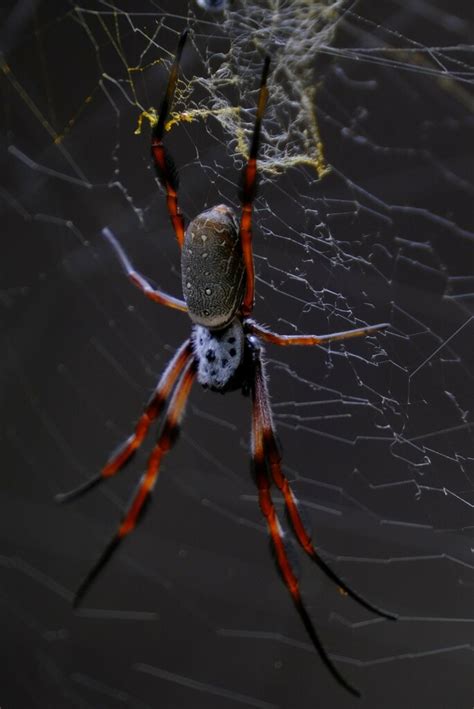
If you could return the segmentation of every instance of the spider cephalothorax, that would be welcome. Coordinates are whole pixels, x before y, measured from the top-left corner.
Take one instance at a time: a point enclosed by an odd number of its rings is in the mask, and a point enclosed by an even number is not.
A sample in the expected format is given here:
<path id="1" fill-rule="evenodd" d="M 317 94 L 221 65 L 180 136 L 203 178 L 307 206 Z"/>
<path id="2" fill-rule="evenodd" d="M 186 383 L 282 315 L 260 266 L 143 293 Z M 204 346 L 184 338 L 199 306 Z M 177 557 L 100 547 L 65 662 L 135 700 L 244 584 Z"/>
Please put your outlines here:
<path id="1" fill-rule="evenodd" d="M 244 358 L 245 342 L 244 334 L 241 322 L 237 317 L 228 326 L 220 330 L 211 330 L 203 326 L 195 325 L 192 332 L 192 343 L 198 367 L 197 376 L 198 381 L 203 387 L 222 392 L 240 385 L 230 387 L 241 367 Z"/>
<path id="2" fill-rule="evenodd" d="M 270 489 L 274 484 L 281 493 L 288 518 L 296 540 L 316 565 L 349 596 L 367 609 L 385 618 L 395 618 L 374 606 L 354 591 L 329 567 L 316 550 L 300 516 L 296 498 L 282 468 L 277 443 L 260 340 L 279 345 L 317 345 L 375 333 L 387 327 L 386 323 L 325 335 L 278 335 L 249 319 L 254 304 L 254 272 L 252 246 L 252 207 L 256 189 L 257 159 L 261 122 L 268 94 L 266 85 L 270 58 L 265 58 L 260 87 L 254 131 L 242 181 L 240 223 L 231 208 L 220 205 L 199 214 L 185 230 L 177 199 L 178 182 L 177 173 L 163 143 L 165 123 L 174 95 L 180 60 L 187 35 L 182 33 L 157 122 L 152 135 L 152 153 L 158 176 L 165 190 L 170 217 L 182 255 L 182 279 L 185 302 L 152 287 L 146 279 L 136 271 L 110 229 L 105 228 L 102 233 L 114 249 L 132 283 L 154 302 L 188 313 L 193 323 L 191 336 L 179 347 L 162 375 L 131 436 L 113 453 L 100 473 L 69 493 L 57 496 L 60 501 L 73 499 L 122 469 L 142 443 L 152 422 L 163 413 L 161 427 L 145 471 L 116 532 L 78 589 L 74 603 L 78 604 L 95 578 L 121 542 L 134 528 L 139 520 L 157 480 L 162 459 L 175 442 L 188 397 L 195 377 L 202 386 L 221 393 L 238 388 L 252 395 L 252 457 L 259 502 L 271 540 L 278 569 L 310 638 L 322 660 L 339 683 L 353 694 L 359 694 L 341 675 L 325 651 L 302 599 L 298 579 L 291 563 Z"/>

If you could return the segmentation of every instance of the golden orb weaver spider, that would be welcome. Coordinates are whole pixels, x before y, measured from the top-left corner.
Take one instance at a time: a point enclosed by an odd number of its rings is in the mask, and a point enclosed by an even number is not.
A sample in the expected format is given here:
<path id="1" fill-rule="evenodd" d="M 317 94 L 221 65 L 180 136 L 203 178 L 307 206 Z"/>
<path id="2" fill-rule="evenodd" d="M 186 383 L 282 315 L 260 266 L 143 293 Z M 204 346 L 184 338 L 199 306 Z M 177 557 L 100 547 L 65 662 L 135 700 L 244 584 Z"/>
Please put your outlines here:
<path id="1" fill-rule="evenodd" d="M 116 532 L 77 590 L 74 600 L 75 608 L 121 542 L 136 526 L 158 478 L 162 458 L 175 443 L 191 387 L 196 377 L 201 386 L 223 393 L 237 388 L 252 395 L 252 457 L 261 511 L 266 521 L 278 568 L 306 630 L 319 656 L 339 684 L 357 697 L 361 694 L 345 680 L 326 653 L 301 597 L 298 580 L 291 565 L 270 489 L 273 483 L 281 492 L 294 535 L 306 553 L 341 590 L 371 612 L 393 621 L 396 617 L 377 608 L 351 589 L 326 563 L 318 554 L 300 516 L 297 500 L 282 470 L 271 407 L 260 340 L 278 345 L 317 345 L 375 333 L 389 326 L 385 323 L 324 335 L 281 335 L 270 331 L 249 318 L 254 304 L 254 271 L 252 245 L 252 207 L 256 191 L 257 161 L 261 123 L 268 95 L 267 82 L 270 59 L 265 57 L 259 91 L 256 118 L 248 160 L 243 171 L 240 197 L 242 213 L 239 223 L 233 210 L 225 205 L 218 205 L 199 214 L 186 228 L 178 206 L 178 175 L 163 142 L 164 126 L 173 100 L 181 57 L 187 34 L 183 32 L 180 38 L 157 122 L 152 131 L 152 154 L 158 177 L 165 190 L 168 210 L 180 249 L 184 301 L 153 288 L 143 276 L 136 272 L 116 238 L 107 227 L 102 233 L 116 253 L 130 281 L 151 300 L 187 313 L 193 322 L 191 337 L 180 346 L 163 373 L 131 436 L 112 454 L 100 473 L 70 492 L 56 495 L 57 501 L 64 502 L 76 498 L 121 470 L 142 444 L 152 422 L 164 412 L 161 429 L 144 473 Z"/>

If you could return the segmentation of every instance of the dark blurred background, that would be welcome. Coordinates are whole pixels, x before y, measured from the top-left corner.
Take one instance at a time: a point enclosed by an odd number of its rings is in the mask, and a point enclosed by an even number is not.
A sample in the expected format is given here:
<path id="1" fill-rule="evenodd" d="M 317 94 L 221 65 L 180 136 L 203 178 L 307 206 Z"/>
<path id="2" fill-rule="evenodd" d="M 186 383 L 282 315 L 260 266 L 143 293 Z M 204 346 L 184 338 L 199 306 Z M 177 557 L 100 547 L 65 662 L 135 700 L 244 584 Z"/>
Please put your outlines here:
<path id="1" fill-rule="evenodd" d="M 256 4 L 263 20 L 256 26 L 252 3 L 229 3 L 226 13 L 212 13 L 192 2 L 24 2 L 2 2 L 0 40 L 1 152 L 0 201 L 3 253 L 0 263 L 2 441 L 0 593 L 1 632 L 0 703 L 2 709 L 151 707 L 225 709 L 235 706 L 290 709 L 328 707 L 472 709 L 474 451 L 472 430 L 474 305 L 472 4 L 464 1 L 321 3 L 321 21 L 337 27 L 306 51 L 306 64 L 314 66 L 315 114 L 331 172 L 319 180 L 312 166 L 285 160 L 277 174 L 266 165 L 257 201 L 254 235 L 258 281 L 255 318 L 281 332 L 328 332 L 386 320 L 392 323 L 387 335 L 314 350 L 266 348 L 271 391 L 287 472 L 325 559 L 360 593 L 400 617 L 396 624 L 376 619 L 342 595 L 298 553 L 303 595 L 322 640 L 341 672 L 364 693 L 359 703 L 339 688 L 315 654 L 273 563 L 249 468 L 250 405 L 239 393 L 216 397 L 195 386 L 179 442 L 166 459 L 149 514 L 106 569 L 77 612 L 70 606 L 74 591 L 108 539 L 145 464 L 153 435 L 123 474 L 74 504 L 58 507 L 52 499 L 98 471 L 112 449 L 128 435 L 161 371 L 191 328 L 187 317 L 149 302 L 129 284 L 99 231 L 109 224 L 138 269 L 170 293 L 180 294 L 179 253 L 150 161 L 148 121 L 135 136 L 140 111 L 158 105 L 178 35 L 186 25 L 193 31 L 183 58 L 183 86 L 193 78 L 188 100 L 194 107 L 213 108 L 209 80 L 229 56 L 245 78 L 238 99 L 253 107 L 263 46 L 261 28 L 272 28 L 273 86 L 263 142 L 284 155 L 287 145 L 276 133 L 275 111 L 289 123 L 302 109 L 295 99 L 272 104 L 288 48 L 308 31 L 304 3 Z M 238 207 L 238 135 L 208 119 L 174 126 L 167 139 L 181 173 L 180 204 L 187 219 L 223 200 Z"/>

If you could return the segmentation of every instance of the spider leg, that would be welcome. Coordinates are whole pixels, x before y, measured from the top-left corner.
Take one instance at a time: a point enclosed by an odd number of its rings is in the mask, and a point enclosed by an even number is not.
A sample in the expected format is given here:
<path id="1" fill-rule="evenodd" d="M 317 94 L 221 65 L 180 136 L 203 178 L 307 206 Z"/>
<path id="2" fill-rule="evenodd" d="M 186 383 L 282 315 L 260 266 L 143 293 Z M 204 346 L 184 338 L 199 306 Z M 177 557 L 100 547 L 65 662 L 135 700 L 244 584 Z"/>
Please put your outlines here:
<path id="1" fill-rule="evenodd" d="M 133 455 L 141 445 L 152 423 L 160 414 L 178 378 L 192 355 L 192 347 L 189 338 L 178 349 L 162 375 L 135 427 L 134 433 L 126 439 L 112 455 L 99 473 L 71 491 L 56 495 L 55 500 L 61 503 L 70 501 L 82 495 L 104 480 L 115 475 L 130 461 Z"/>
<path id="2" fill-rule="evenodd" d="M 355 696 L 360 696 L 360 693 L 345 680 L 331 660 L 324 648 L 301 597 L 298 580 L 291 566 L 285 546 L 282 530 L 278 519 L 270 491 L 270 482 L 266 467 L 266 460 L 264 436 L 264 412 L 262 404 L 263 397 L 262 386 L 262 378 L 259 374 L 259 358 L 257 358 L 255 376 L 252 388 L 252 455 L 259 498 L 260 508 L 266 520 L 268 529 L 272 542 L 278 567 L 285 584 L 291 594 L 294 604 L 312 642 L 321 659 L 338 683 Z"/>
<path id="3" fill-rule="evenodd" d="M 266 84 L 269 70 L 270 58 L 266 55 L 263 68 L 259 92 L 256 118 L 248 161 L 243 171 L 240 197 L 242 206 L 242 211 L 240 225 L 240 238 L 246 273 L 246 288 L 242 308 L 242 312 L 245 317 L 252 311 L 254 303 L 254 288 L 255 280 L 252 244 L 252 207 L 256 192 L 257 178 L 257 155 L 259 146 L 261 123 L 268 96 L 268 89 Z"/>
<path id="4" fill-rule="evenodd" d="M 187 312 L 187 307 L 185 302 L 152 287 L 145 277 L 136 271 L 133 267 L 124 250 L 110 229 L 107 227 L 102 230 L 102 234 L 107 240 L 114 250 L 118 258 L 130 281 L 145 294 L 148 298 L 165 306 L 185 312 Z"/>
<path id="5" fill-rule="evenodd" d="M 293 530 L 298 541 L 307 554 L 326 575 L 330 579 L 339 586 L 341 590 L 366 609 L 386 619 L 397 620 L 395 616 L 376 607 L 350 588 L 328 565 L 318 554 L 306 529 L 299 513 L 297 500 L 286 477 L 281 468 L 281 457 L 278 447 L 270 402 L 269 394 L 265 376 L 263 363 L 258 356 L 255 371 L 258 404 L 262 421 L 262 432 L 267 460 L 270 468 L 272 479 L 283 495 L 288 514 Z"/>
<path id="6" fill-rule="evenodd" d="M 124 538 L 131 533 L 143 515 L 145 505 L 149 500 L 157 480 L 162 457 L 170 450 L 177 438 L 186 403 L 196 374 L 196 365 L 195 360 L 191 359 L 186 366 L 169 404 L 160 434 L 149 458 L 146 471 L 142 476 L 122 519 L 118 529 L 105 548 L 102 554 L 81 583 L 74 597 L 73 606 L 77 607 L 93 582 Z"/>
<path id="7" fill-rule="evenodd" d="M 181 249 L 184 239 L 184 220 L 179 210 L 177 196 L 179 181 L 178 174 L 172 159 L 163 144 L 163 137 L 166 119 L 171 108 L 176 86 L 181 56 L 187 36 L 186 30 L 180 36 L 174 61 L 170 73 L 166 92 L 160 108 L 158 120 L 152 131 L 151 151 L 157 175 L 166 192 L 168 210 L 178 243 Z"/>
<path id="8" fill-rule="evenodd" d="M 295 345 L 309 346 L 316 345 L 363 336 L 370 335 L 388 328 L 390 323 L 382 323 L 355 329 L 322 335 L 282 335 L 273 332 L 252 320 L 246 320 L 245 324 L 248 331 L 265 341 L 274 344 L 282 346 Z"/>

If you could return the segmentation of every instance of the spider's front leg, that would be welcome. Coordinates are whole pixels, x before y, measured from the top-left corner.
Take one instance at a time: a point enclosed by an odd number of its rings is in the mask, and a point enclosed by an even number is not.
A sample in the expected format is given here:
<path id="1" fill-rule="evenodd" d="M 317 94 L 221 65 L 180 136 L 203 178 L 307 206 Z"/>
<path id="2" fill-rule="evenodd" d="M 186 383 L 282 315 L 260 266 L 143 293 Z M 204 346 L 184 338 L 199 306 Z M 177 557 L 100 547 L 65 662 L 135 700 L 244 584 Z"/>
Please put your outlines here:
<path id="1" fill-rule="evenodd" d="M 290 593 L 297 611 L 313 644 L 321 659 L 339 684 L 353 695 L 359 697 L 360 693 L 346 681 L 332 662 L 323 645 L 315 629 L 301 596 L 298 579 L 291 565 L 286 548 L 281 527 L 270 492 L 270 480 L 267 469 L 267 459 L 264 435 L 265 425 L 265 409 L 264 405 L 265 393 L 262 387 L 263 379 L 260 356 L 257 351 L 252 384 L 252 457 L 261 511 L 267 521 L 267 526 L 275 553 L 276 563 L 286 586 Z"/>
<path id="2" fill-rule="evenodd" d="M 148 403 L 138 421 L 133 434 L 127 438 L 111 456 L 98 475 L 94 476 L 69 492 L 57 494 L 55 500 L 60 503 L 68 502 L 81 496 L 103 481 L 115 475 L 130 461 L 141 445 L 152 423 L 161 413 L 167 400 L 184 369 L 192 357 L 192 346 L 189 338 L 178 349 L 162 375 Z"/>
<path id="3" fill-rule="evenodd" d="M 196 375 L 196 364 L 195 359 L 191 358 L 186 365 L 168 407 L 161 431 L 149 458 L 146 471 L 140 480 L 132 499 L 125 512 L 116 533 L 112 537 L 99 558 L 82 582 L 74 597 L 74 607 L 78 606 L 91 585 L 124 538 L 131 533 L 142 517 L 147 503 L 156 483 L 159 473 L 162 458 L 171 448 L 176 440 L 188 397 Z"/>
<path id="4" fill-rule="evenodd" d="M 285 505 L 292 528 L 299 543 L 306 553 L 321 570 L 331 580 L 346 594 L 366 609 L 386 619 L 396 620 L 395 616 L 378 608 L 365 599 L 344 582 L 319 555 L 314 546 L 310 535 L 306 529 L 300 514 L 296 497 L 287 478 L 284 474 L 281 465 L 281 456 L 278 448 L 275 425 L 273 419 L 263 361 L 257 353 L 255 367 L 255 385 L 258 396 L 256 398 L 261 424 L 266 457 L 268 462 L 272 479 L 283 495 Z"/>

